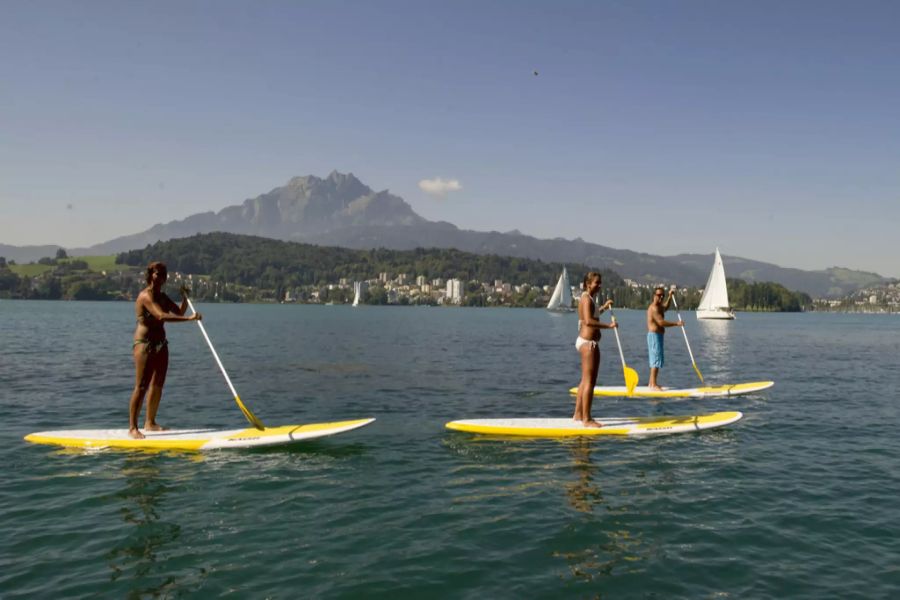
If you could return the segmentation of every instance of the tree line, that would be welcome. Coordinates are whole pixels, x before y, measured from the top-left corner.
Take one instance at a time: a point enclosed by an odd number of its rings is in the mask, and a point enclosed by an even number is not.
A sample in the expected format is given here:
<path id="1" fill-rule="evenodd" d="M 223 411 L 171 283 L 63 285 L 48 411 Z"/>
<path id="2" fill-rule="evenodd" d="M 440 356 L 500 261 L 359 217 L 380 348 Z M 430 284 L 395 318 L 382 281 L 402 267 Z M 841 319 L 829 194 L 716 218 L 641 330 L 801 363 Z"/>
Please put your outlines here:
<path id="1" fill-rule="evenodd" d="M 0 256 L 0 297 L 32 299 L 133 299 L 144 285 L 143 272 L 150 261 L 165 261 L 171 273 L 193 274 L 195 283 L 194 297 L 202 301 L 278 301 L 291 291 L 316 290 L 318 301 L 347 302 L 348 290 L 328 287 L 343 279 L 351 282 L 377 279 L 382 272 L 393 278 L 404 272 L 410 282 L 423 275 L 428 283 L 435 279 L 458 279 L 465 283 L 464 306 L 543 306 L 550 295 L 542 288 L 555 286 L 563 266 L 569 271 L 572 284 L 578 287 L 585 272 L 598 269 L 603 275 L 603 297 L 611 297 L 618 307 L 645 308 L 652 301 L 652 287 L 631 287 L 615 272 L 576 263 L 552 263 L 539 260 L 493 255 L 478 255 L 453 249 L 363 250 L 319 246 L 237 234 L 211 233 L 161 242 L 117 255 L 115 263 L 129 268 L 106 274 L 90 270 L 86 262 L 59 254 L 38 263 L 52 267 L 44 273 L 29 277 L 14 273 Z M 809 295 L 791 291 L 776 283 L 749 283 L 732 278 L 727 281 L 731 305 L 738 310 L 799 311 L 812 304 Z M 690 287 L 678 298 L 680 308 L 693 309 L 699 303 L 700 291 Z M 520 289 L 502 297 L 481 285 L 500 280 Z M 386 289 L 373 286 L 366 303 L 387 303 Z"/>

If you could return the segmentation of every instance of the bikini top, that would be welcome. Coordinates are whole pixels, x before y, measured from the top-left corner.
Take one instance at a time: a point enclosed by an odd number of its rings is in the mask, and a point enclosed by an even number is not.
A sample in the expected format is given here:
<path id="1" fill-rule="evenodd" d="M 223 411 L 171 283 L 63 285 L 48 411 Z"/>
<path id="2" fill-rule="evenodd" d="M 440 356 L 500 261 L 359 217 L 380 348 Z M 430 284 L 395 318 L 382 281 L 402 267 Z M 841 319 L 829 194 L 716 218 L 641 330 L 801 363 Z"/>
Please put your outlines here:
<path id="1" fill-rule="evenodd" d="M 582 297 L 586 295 L 588 296 L 588 298 L 592 305 L 592 315 L 596 320 L 598 317 L 598 307 L 596 303 L 592 297 L 586 291 L 582 293 Z M 580 317 L 578 321 L 578 325 L 579 331 L 583 323 Z"/>

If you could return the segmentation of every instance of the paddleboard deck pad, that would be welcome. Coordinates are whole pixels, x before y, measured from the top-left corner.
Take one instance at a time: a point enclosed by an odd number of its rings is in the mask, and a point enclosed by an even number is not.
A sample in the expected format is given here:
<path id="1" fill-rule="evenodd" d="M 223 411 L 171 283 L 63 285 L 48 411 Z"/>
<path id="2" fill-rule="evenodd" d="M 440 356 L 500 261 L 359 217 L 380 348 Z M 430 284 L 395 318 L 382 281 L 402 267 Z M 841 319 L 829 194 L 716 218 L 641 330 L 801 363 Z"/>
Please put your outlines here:
<path id="1" fill-rule="evenodd" d="M 313 439 L 338 434 L 362 427 L 373 422 L 374 418 L 336 422 L 268 427 L 263 430 L 248 428 L 228 430 L 196 429 L 176 429 L 157 432 L 143 431 L 145 439 L 134 439 L 129 436 L 127 429 L 46 431 L 29 434 L 24 439 L 29 442 L 92 449 L 115 448 L 171 450 L 207 450 L 237 448 L 248 448 L 287 445 Z"/>
<path id="2" fill-rule="evenodd" d="M 473 433 L 509 436 L 545 437 L 596 436 L 650 436 L 692 432 L 726 426 L 741 419 L 743 414 L 737 411 L 730 411 L 699 415 L 636 417 L 597 417 L 598 421 L 604 425 L 600 428 L 586 427 L 581 423 L 568 418 L 559 419 L 543 418 L 481 419 L 452 421 L 445 425 L 448 429 Z"/>
<path id="3" fill-rule="evenodd" d="M 761 381 L 715 386 L 710 386 L 695 388 L 652 390 L 645 386 L 636 386 L 632 397 L 647 398 L 709 398 L 734 396 L 758 392 L 774 386 L 774 381 Z M 594 391 L 594 397 L 627 397 L 627 388 L 623 386 L 595 386 Z M 577 394 L 577 386 L 569 390 L 571 394 Z"/>

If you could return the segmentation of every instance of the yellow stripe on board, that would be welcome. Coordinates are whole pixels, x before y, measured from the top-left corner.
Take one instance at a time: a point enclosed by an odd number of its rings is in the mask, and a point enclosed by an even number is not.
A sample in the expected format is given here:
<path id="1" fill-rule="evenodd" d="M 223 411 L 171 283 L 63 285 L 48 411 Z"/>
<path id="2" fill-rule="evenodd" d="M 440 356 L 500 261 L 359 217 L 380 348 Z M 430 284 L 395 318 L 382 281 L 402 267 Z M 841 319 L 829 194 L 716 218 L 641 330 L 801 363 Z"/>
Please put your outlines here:
<path id="1" fill-rule="evenodd" d="M 199 439 L 155 439 L 151 438 L 137 439 L 110 439 L 106 440 L 100 439 L 72 438 L 34 434 L 28 434 L 24 439 L 32 443 L 47 444 L 90 449 L 116 448 L 131 449 L 158 449 L 187 450 L 198 450 L 209 442 L 209 438 Z"/>
<path id="2" fill-rule="evenodd" d="M 578 427 L 533 427 L 458 421 L 448 422 L 445 427 L 452 430 L 474 433 L 531 437 L 615 436 L 665 433 L 674 427 L 695 426 L 699 429 L 711 428 L 719 424 L 727 424 L 740 419 L 743 414 L 737 411 L 730 411 L 703 415 L 662 417 L 642 417 L 628 418 L 628 423 L 609 425 L 600 428 Z M 598 418 L 603 423 L 603 417 Z"/>
<path id="3" fill-rule="evenodd" d="M 743 394 L 765 390 L 774 385 L 773 381 L 760 381 L 728 385 L 697 387 L 699 388 L 669 389 L 658 391 L 636 388 L 633 393 L 633 397 L 658 398 L 676 398 L 696 396 L 727 396 Z M 594 389 L 594 396 L 607 397 L 626 397 L 625 389 L 617 385 L 615 390 L 599 386 Z M 575 396 L 579 388 L 573 386 L 568 392 Z"/>
<path id="4" fill-rule="evenodd" d="M 198 433 L 193 437 L 173 433 L 180 437 L 166 438 L 165 433 L 149 435 L 143 439 L 120 438 L 98 438 L 74 437 L 67 435 L 65 431 L 32 433 L 23 438 L 28 442 L 89 449 L 117 448 L 124 449 L 189 450 L 201 450 L 212 441 L 248 441 L 275 437 L 294 436 L 318 432 L 351 428 L 369 423 L 373 419 L 360 419 L 354 420 L 324 423 L 287 425 L 263 429 L 247 428 L 227 436 L 217 431 Z M 234 447 L 242 447 L 239 443 Z"/>

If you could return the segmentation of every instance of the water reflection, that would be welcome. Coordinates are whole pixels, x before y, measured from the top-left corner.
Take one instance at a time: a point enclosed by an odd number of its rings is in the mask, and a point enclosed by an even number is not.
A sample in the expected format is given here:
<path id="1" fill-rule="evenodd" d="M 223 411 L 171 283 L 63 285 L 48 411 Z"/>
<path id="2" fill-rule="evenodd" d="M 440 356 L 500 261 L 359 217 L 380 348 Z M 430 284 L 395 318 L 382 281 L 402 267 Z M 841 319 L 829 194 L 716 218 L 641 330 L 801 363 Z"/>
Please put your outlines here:
<path id="1" fill-rule="evenodd" d="M 572 442 L 570 448 L 573 458 L 573 470 L 576 476 L 575 480 L 566 485 L 567 497 L 572 508 L 581 513 L 593 513 L 595 506 L 603 504 L 603 496 L 598 484 L 594 482 L 595 477 L 599 472 L 599 467 L 591 461 L 591 447 L 592 441 L 584 439 L 577 439 Z"/>
<path id="2" fill-rule="evenodd" d="M 153 597 L 164 596 L 182 586 L 185 582 L 168 572 L 164 564 L 167 558 L 167 549 L 170 553 L 181 536 L 181 526 L 171 521 L 171 513 L 166 513 L 161 506 L 174 488 L 167 484 L 161 473 L 161 464 L 165 459 L 164 455 L 135 454 L 125 458 L 122 470 L 126 486 L 114 496 L 121 502 L 119 514 L 126 525 L 125 536 L 108 554 L 108 563 L 111 570 L 110 581 L 125 586 L 128 598 Z"/>
<path id="3" fill-rule="evenodd" d="M 699 365 L 705 376 L 709 375 L 711 384 L 716 384 L 713 382 L 729 383 L 733 382 L 732 373 L 733 354 L 732 347 L 736 340 L 734 333 L 734 323 L 726 320 L 704 320 L 697 320 L 698 336 L 701 342 L 700 356 L 696 357 Z"/>
<path id="4" fill-rule="evenodd" d="M 583 516 L 577 522 L 571 523 L 565 539 L 564 548 L 553 552 L 553 556 L 564 559 L 573 580 L 579 583 L 594 582 L 623 573 L 640 571 L 647 556 L 640 530 L 633 528 L 630 523 L 632 509 L 630 505 L 615 506 L 615 498 L 605 497 L 599 483 L 602 476 L 600 467 L 594 462 L 591 456 L 597 440 L 575 439 L 568 444 L 573 458 L 572 468 L 576 478 L 566 486 L 566 497 L 570 506 Z"/>

